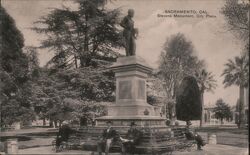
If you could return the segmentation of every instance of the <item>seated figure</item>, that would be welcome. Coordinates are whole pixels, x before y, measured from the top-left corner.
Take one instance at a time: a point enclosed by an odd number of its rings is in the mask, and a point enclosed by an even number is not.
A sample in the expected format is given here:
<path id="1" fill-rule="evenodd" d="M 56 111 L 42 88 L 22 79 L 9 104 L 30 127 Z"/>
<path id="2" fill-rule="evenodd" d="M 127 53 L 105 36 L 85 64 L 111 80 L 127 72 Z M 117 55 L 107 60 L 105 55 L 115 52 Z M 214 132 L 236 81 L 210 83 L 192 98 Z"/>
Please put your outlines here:
<path id="1" fill-rule="evenodd" d="M 185 133 L 184 133 L 187 139 L 190 140 L 195 140 L 197 145 L 197 150 L 202 150 L 201 147 L 201 146 L 205 146 L 205 143 L 201 136 L 197 133 L 194 132 L 188 127 L 192 124 L 189 124 L 186 128 L 186 129 Z"/>
<path id="2" fill-rule="evenodd" d="M 196 133 L 195 134 L 194 138 L 195 136 L 195 140 L 197 144 L 197 150 L 202 150 L 201 147 L 201 146 L 205 146 L 206 145 L 204 141 L 200 135 Z"/>
<path id="3" fill-rule="evenodd" d="M 105 155 L 108 155 L 109 154 L 109 150 L 112 144 L 114 138 L 116 134 L 116 131 L 111 127 L 112 123 L 113 122 L 109 121 L 107 123 L 107 128 L 103 130 L 102 138 L 101 139 L 98 143 L 97 149 L 99 153 L 99 155 L 102 155 L 102 149 L 104 145 L 105 151 Z"/>
<path id="4" fill-rule="evenodd" d="M 135 147 L 135 144 L 136 146 L 139 142 L 142 136 L 142 132 L 136 128 L 136 125 L 133 121 L 130 126 L 130 128 L 127 133 L 125 138 L 120 137 L 121 140 L 123 144 L 122 152 L 124 153 L 128 151 L 129 151 L 133 152 Z"/>
<path id="5" fill-rule="evenodd" d="M 70 128 L 67 122 L 63 122 L 61 128 L 60 126 L 59 130 L 57 134 L 56 141 L 56 151 L 57 153 L 60 149 L 60 147 L 63 142 L 67 142 L 69 138 L 70 135 L 76 132 L 79 132 Z"/>
<path id="6" fill-rule="evenodd" d="M 187 139 L 190 140 L 194 140 L 195 139 L 195 135 L 193 131 L 188 128 L 189 129 L 186 129 L 185 133 L 184 133 Z"/>

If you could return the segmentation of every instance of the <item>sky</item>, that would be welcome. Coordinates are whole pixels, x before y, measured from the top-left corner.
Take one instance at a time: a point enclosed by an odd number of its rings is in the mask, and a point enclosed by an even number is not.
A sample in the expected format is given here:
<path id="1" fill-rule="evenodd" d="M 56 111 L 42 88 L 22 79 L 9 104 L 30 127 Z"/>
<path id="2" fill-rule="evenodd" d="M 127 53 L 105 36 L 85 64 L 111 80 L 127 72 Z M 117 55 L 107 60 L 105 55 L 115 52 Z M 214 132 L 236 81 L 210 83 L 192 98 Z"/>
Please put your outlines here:
<path id="1" fill-rule="evenodd" d="M 204 95 L 205 106 L 210 106 L 214 105 L 217 99 L 222 98 L 227 103 L 234 106 L 239 95 L 239 88 L 234 86 L 225 89 L 222 83 L 224 78 L 221 76 L 224 66 L 228 59 L 231 59 L 240 54 L 242 50 L 242 45 L 230 32 L 226 30 L 224 17 L 220 14 L 220 9 L 224 4 L 224 0 L 139 0 L 112 0 L 107 3 L 106 8 L 109 9 L 120 8 L 125 17 L 127 10 L 131 8 L 135 10 L 135 15 L 134 17 L 135 25 L 139 30 L 139 36 L 136 42 L 136 55 L 137 55 L 145 59 L 153 68 L 157 68 L 158 64 L 159 56 L 162 50 L 163 45 L 167 38 L 176 33 L 183 33 L 188 40 L 192 41 L 195 49 L 195 53 L 199 59 L 205 59 L 207 69 L 214 74 L 218 85 L 214 92 L 206 92 Z M 24 36 L 26 46 L 39 46 L 41 39 L 45 39 L 43 36 L 29 29 L 33 26 L 33 22 L 37 21 L 41 16 L 45 15 L 53 8 L 59 8 L 63 5 L 75 7 L 71 1 L 61 0 L 2 0 L 2 4 L 9 14 L 15 19 L 17 27 L 21 30 Z M 195 17 L 158 17 L 158 15 L 174 15 L 170 13 L 165 13 L 166 9 L 167 11 L 192 10 L 196 11 L 196 15 L 191 13 Z M 40 65 L 43 66 L 52 56 L 54 54 L 45 50 L 40 50 L 39 55 Z M 204 18 L 198 17 L 197 15 L 202 15 Z M 210 17 L 205 17 L 207 13 Z M 191 15 L 189 13 L 184 15 Z"/>

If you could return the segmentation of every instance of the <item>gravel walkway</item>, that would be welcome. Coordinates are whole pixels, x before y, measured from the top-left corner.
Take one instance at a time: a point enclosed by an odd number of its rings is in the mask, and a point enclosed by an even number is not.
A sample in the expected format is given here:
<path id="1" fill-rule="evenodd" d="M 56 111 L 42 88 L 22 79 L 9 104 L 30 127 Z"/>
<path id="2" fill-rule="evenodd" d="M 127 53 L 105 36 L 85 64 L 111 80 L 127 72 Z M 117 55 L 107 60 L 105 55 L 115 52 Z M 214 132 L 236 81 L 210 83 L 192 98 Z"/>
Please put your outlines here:
<path id="1" fill-rule="evenodd" d="M 173 155 L 248 155 L 248 149 L 246 148 L 234 147 L 226 145 L 215 145 L 209 144 L 205 146 L 202 151 L 198 151 L 196 150 L 188 152 L 173 152 Z M 32 148 L 19 150 L 18 154 L 76 154 L 87 155 L 91 155 L 91 152 L 85 151 L 72 150 L 64 151 L 59 153 L 55 153 L 52 151 L 52 147 L 40 147 L 38 148 Z M 121 155 L 118 153 L 113 153 L 109 155 Z M 98 153 L 94 154 L 97 155 L 97 154 Z"/>

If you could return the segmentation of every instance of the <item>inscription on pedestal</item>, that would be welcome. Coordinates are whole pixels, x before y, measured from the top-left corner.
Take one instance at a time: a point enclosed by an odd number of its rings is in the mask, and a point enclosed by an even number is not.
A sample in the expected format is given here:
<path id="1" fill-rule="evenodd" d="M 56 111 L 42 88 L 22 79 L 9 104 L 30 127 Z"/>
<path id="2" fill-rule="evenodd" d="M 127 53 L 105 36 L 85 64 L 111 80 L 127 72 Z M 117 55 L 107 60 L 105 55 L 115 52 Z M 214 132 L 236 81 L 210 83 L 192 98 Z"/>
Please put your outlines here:
<path id="1" fill-rule="evenodd" d="M 131 81 L 119 81 L 118 87 L 119 91 L 119 99 L 132 99 L 132 85 Z"/>
<path id="2" fill-rule="evenodd" d="M 145 81 L 143 80 L 138 80 L 138 99 L 145 99 Z"/>

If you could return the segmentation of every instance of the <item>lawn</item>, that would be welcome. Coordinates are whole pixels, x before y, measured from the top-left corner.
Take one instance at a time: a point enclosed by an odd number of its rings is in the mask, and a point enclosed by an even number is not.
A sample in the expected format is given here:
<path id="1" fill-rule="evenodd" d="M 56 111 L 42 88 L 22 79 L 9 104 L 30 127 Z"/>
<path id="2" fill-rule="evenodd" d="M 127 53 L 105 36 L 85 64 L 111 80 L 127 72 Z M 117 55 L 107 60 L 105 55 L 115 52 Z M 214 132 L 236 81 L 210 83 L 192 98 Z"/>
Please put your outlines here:
<path id="1" fill-rule="evenodd" d="M 246 135 L 248 135 L 248 128 L 240 129 L 234 127 L 220 126 L 211 126 L 213 127 L 208 127 L 196 128 L 194 129 L 198 132 L 203 132 L 212 133 L 225 132 L 233 134 Z"/>
<path id="2" fill-rule="evenodd" d="M 242 129 L 226 127 L 222 127 L 218 126 L 220 127 L 208 127 L 196 128 L 196 132 L 198 132 L 202 134 L 202 137 L 204 137 L 204 139 L 208 140 L 208 135 L 213 134 L 217 135 L 216 136 L 217 144 L 227 145 L 240 147 L 247 148 L 249 143 L 248 138 L 249 140 L 248 129 Z"/>

